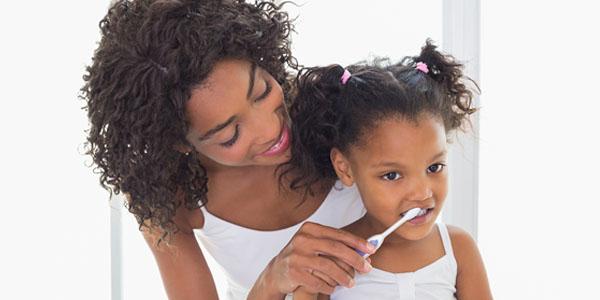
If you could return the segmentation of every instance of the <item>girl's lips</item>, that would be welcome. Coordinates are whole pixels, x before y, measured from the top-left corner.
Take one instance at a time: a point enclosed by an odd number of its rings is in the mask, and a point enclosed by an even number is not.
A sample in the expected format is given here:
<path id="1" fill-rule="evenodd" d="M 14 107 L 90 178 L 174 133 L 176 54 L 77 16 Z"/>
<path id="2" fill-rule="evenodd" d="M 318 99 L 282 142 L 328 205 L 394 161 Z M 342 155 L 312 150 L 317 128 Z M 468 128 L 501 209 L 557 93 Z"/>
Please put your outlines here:
<path id="1" fill-rule="evenodd" d="M 274 156 L 278 155 L 282 153 L 288 149 L 290 144 L 289 141 L 290 131 L 289 133 L 289 128 L 284 124 L 283 128 L 278 141 L 266 151 L 260 154 L 260 155 L 265 156 Z"/>
<path id="2" fill-rule="evenodd" d="M 424 215 L 418 216 L 414 218 L 409 221 L 408 222 L 414 225 L 419 225 L 423 224 L 427 222 L 433 210 L 433 208 L 429 208 Z"/>

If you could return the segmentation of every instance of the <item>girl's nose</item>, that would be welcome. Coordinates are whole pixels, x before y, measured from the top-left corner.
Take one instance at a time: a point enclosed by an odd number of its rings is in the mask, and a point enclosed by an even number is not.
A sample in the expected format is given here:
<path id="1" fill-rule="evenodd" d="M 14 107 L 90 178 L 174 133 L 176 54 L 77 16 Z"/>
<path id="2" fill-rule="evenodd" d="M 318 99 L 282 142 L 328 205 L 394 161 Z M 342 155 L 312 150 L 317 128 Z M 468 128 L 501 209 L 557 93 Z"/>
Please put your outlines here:
<path id="1" fill-rule="evenodd" d="M 410 186 L 409 191 L 407 195 L 408 200 L 415 201 L 422 201 L 431 198 L 433 194 L 432 190 L 427 180 L 421 179 L 416 179 L 412 181 Z"/>

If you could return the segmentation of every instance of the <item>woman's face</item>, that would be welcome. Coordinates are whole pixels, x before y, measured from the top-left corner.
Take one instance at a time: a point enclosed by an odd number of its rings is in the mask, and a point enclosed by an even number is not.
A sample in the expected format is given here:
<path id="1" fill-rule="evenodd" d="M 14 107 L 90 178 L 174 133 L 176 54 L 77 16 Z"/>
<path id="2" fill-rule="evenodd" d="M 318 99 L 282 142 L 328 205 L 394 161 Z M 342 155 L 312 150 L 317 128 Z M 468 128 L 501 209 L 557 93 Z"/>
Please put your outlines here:
<path id="1" fill-rule="evenodd" d="M 192 91 L 191 98 L 186 104 L 186 116 L 190 123 L 187 139 L 201 155 L 204 164 L 215 163 L 222 166 L 264 166 L 280 164 L 290 159 L 290 135 L 287 115 L 283 102 L 283 91 L 277 81 L 265 70 L 245 60 L 225 59 L 216 64 L 208 78 L 197 88 Z"/>

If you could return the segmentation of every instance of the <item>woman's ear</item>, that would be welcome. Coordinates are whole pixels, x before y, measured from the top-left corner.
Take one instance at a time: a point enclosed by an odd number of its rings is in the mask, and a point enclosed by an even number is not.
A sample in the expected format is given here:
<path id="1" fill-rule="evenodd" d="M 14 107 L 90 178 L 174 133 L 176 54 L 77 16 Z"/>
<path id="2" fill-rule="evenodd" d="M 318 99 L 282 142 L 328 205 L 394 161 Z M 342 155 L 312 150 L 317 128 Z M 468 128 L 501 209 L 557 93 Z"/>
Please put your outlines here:
<path id="1" fill-rule="evenodd" d="M 179 152 L 183 154 L 189 154 L 192 150 L 192 148 L 190 146 L 181 144 L 176 144 L 178 145 L 173 146 L 174 149 Z"/>
<path id="2" fill-rule="evenodd" d="M 353 179 L 352 171 L 349 160 L 345 156 L 341 151 L 336 148 L 333 148 L 330 153 L 330 158 L 335 171 L 338 177 L 342 183 L 346 186 L 352 186 L 354 182 L 354 177 Z"/>

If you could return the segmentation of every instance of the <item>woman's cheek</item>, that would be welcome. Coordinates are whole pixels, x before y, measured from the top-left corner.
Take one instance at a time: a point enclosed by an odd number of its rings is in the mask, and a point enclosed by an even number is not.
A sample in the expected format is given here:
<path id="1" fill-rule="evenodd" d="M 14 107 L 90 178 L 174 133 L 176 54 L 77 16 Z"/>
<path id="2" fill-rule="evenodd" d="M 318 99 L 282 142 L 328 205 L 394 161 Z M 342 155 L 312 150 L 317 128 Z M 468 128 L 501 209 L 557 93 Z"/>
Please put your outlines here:
<path id="1" fill-rule="evenodd" d="M 246 156 L 245 157 L 245 153 L 241 148 L 233 147 L 235 148 L 221 150 L 217 155 L 219 160 L 221 160 L 224 164 L 229 165 L 238 165 L 244 161 Z"/>

